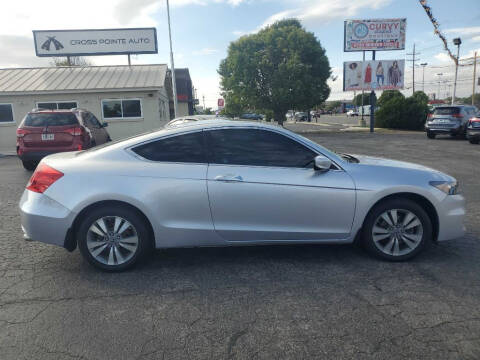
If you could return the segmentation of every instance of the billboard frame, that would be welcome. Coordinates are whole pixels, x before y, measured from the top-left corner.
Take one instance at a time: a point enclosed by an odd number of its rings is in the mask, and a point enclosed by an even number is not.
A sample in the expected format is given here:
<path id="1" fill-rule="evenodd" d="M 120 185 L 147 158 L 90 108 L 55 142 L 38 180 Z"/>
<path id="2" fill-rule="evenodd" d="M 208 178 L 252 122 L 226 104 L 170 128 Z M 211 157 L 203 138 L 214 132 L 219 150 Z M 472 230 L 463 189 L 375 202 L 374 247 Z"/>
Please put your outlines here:
<path id="1" fill-rule="evenodd" d="M 123 28 L 101 29 L 70 29 L 64 30 L 60 29 L 52 30 L 32 30 L 36 56 L 39 57 L 58 57 L 81 56 L 92 56 L 115 55 L 120 55 L 143 54 L 158 54 L 158 49 L 157 32 L 155 27 L 150 27 L 146 28 Z M 39 54 L 37 46 L 36 35 L 37 33 L 60 32 L 68 32 L 91 31 L 124 31 L 126 30 L 153 30 L 154 39 L 154 43 L 155 49 L 150 51 L 129 51 L 107 52 L 94 52 L 82 53 L 82 52 L 55 54 Z"/>

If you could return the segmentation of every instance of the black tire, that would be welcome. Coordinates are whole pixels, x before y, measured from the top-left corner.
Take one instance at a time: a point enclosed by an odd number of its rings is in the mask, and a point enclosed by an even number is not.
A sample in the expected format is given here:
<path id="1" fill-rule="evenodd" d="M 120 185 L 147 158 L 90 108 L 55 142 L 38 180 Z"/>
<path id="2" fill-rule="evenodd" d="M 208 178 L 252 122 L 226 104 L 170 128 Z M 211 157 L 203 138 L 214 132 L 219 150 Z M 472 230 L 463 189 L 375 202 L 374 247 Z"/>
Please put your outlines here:
<path id="1" fill-rule="evenodd" d="M 430 139 L 435 139 L 436 135 L 435 133 L 429 132 L 427 130 L 427 137 Z"/>
<path id="2" fill-rule="evenodd" d="M 76 236 L 78 247 L 83 257 L 91 264 L 96 267 L 105 271 L 114 272 L 118 272 L 126 270 L 133 267 L 146 257 L 147 254 L 151 253 L 153 248 L 149 228 L 143 217 L 134 210 L 127 207 L 121 207 L 109 205 L 97 208 L 87 213 L 85 217 L 80 222 Z M 116 217 L 120 217 L 128 221 L 134 227 L 138 240 L 137 248 L 132 257 L 124 263 L 112 265 L 105 264 L 97 260 L 89 251 L 87 245 L 87 236 L 90 226 L 99 219 L 105 217 Z"/>
<path id="3" fill-rule="evenodd" d="M 29 171 L 34 171 L 36 168 L 38 164 L 37 162 L 33 161 L 28 161 L 22 160 L 23 168 Z"/>
<path id="4" fill-rule="evenodd" d="M 366 217 L 362 231 L 362 242 L 367 251 L 377 257 L 383 259 L 390 261 L 404 261 L 412 258 L 429 246 L 432 241 L 432 226 L 430 218 L 423 208 L 417 203 L 408 199 L 397 198 L 384 201 L 375 206 Z M 421 222 L 423 229 L 423 234 L 417 246 L 407 254 L 395 256 L 387 254 L 379 249 L 375 244 L 372 234 L 373 227 L 376 220 L 386 211 L 391 209 L 399 209 L 406 210 L 413 213 Z"/>
<path id="5" fill-rule="evenodd" d="M 478 138 L 470 138 L 469 140 L 470 144 L 479 144 L 479 142 L 480 142 Z"/>

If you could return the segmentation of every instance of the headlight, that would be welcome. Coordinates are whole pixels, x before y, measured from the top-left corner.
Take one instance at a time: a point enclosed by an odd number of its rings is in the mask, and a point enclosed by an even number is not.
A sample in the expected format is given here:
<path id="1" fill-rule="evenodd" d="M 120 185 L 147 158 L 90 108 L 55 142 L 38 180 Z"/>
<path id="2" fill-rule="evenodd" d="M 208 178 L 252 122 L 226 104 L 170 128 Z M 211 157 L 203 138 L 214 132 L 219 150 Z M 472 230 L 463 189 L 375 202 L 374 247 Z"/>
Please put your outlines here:
<path id="1" fill-rule="evenodd" d="M 453 195 L 457 194 L 458 190 L 458 182 L 456 181 L 430 181 L 429 184 L 440 190 L 446 194 L 449 195 Z"/>

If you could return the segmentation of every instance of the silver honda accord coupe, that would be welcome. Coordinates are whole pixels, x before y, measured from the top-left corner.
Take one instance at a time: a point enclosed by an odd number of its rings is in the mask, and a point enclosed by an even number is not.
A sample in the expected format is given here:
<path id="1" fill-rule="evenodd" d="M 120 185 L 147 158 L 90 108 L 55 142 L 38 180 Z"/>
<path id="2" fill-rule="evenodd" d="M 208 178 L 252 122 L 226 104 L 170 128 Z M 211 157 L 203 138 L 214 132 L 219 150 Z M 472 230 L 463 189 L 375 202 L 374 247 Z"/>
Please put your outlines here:
<path id="1" fill-rule="evenodd" d="M 379 158 L 335 153 L 305 138 L 280 127 L 250 122 L 239 122 L 219 119 L 189 122 L 84 151 L 56 154 L 44 158 L 29 181 L 20 202 L 22 226 L 26 238 L 60 246 L 72 251 L 78 246 L 86 260 L 103 270 L 116 271 L 127 269 L 152 252 L 154 248 L 315 243 L 361 243 L 369 252 L 383 259 L 398 261 L 412 258 L 431 243 L 461 237 L 464 233 L 464 198 L 458 192 L 456 180 L 448 175 L 421 165 Z"/>

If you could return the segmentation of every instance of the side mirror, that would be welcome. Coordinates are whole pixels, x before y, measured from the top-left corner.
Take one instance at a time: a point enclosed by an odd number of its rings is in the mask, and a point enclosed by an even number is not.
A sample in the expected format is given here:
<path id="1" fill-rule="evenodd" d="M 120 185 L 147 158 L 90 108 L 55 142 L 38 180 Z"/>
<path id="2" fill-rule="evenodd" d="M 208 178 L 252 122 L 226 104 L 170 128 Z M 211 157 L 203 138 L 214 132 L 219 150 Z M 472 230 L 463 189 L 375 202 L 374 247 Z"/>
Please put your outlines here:
<path id="1" fill-rule="evenodd" d="M 315 157 L 314 162 L 314 169 L 323 172 L 328 172 L 332 165 L 332 161 L 326 157 L 322 155 L 319 155 Z"/>
<path id="2" fill-rule="evenodd" d="M 107 122 L 103 122 L 101 127 L 106 128 L 104 127 L 108 127 L 108 123 Z"/>

